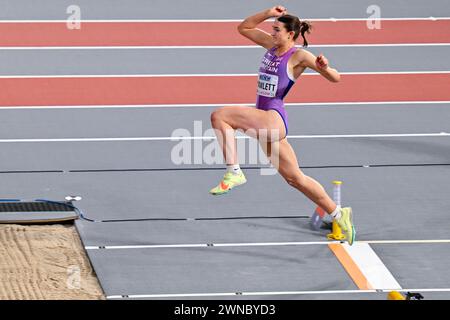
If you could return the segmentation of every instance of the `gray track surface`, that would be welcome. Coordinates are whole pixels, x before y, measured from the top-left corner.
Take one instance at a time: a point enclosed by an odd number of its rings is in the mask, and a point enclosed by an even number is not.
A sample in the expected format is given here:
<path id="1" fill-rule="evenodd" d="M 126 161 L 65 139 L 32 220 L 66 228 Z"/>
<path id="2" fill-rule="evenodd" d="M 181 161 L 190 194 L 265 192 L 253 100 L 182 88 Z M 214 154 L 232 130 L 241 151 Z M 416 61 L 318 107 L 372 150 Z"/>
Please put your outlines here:
<path id="1" fill-rule="evenodd" d="M 144 108 L 122 107 L 115 109 L 60 109 L 56 108 L 46 109 L 39 109 L 1 110 L 0 127 L 1 139 L 37 139 L 86 138 L 93 137 L 97 138 L 138 137 L 171 137 L 176 129 L 186 129 L 192 136 L 197 135 L 195 131 L 195 121 L 201 121 L 198 125 L 202 134 L 211 128 L 210 113 L 218 107 L 199 106 L 186 108 Z M 450 103 L 438 104 L 412 104 L 407 102 L 399 104 L 339 105 L 335 106 L 323 105 L 316 106 L 290 105 L 286 107 L 289 115 L 289 135 L 331 135 L 354 134 L 378 134 L 429 133 L 450 132 Z"/>
<path id="2" fill-rule="evenodd" d="M 450 283 L 450 274 L 444 271 L 445 266 L 440 263 L 442 257 L 442 253 L 448 251 L 448 244 L 435 244 L 431 245 L 427 244 L 409 244 L 405 245 L 372 245 L 375 252 L 383 257 L 383 261 L 387 267 L 400 283 L 409 288 L 418 284 L 437 287 Z M 405 264 L 409 265 L 409 268 L 406 270 L 397 263 L 400 259 Z M 417 251 L 422 252 L 426 252 L 426 255 L 418 257 L 416 255 Z"/>
<path id="3" fill-rule="evenodd" d="M 5 162 L 1 171 L 16 171 L 31 170 L 36 171 L 59 170 L 114 170 L 141 169 L 158 170 L 201 169 L 203 161 L 211 165 L 207 168 L 224 167 L 223 159 L 209 152 L 195 158 L 193 154 L 197 150 L 216 147 L 216 155 L 220 150 L 215 141 L 204 143 L 198 142 L 196 147 L 191 141 L 178 142 L 162 141 L 149 141 L 147 142 L 82 142 L 66 143 L 62 142 L 6 144 L 2 146 L 3 151 L 0 159 Z M 293 147 L 297 152 L 297 156 L 300 166 L 305 167 L 384 165 L 410 165 L 433 164 L 449 164 L 450 154 L 449 143 L 450 137 L 388 138 L 298 139 L 288 139 Z M 259 167 L 267 164 L 267 159 L 260 148 L 251 146 L 248 142 L 242 141 L 239 145 L 241 165 L 247 167 Z M 186 156 L 182 157 L 175 150 L 181 149 L 182 144 L 186 145 L 185 150 L 189 150 Z M 11 157 L 16 158 L 15 162 L 7 162 Z M 172 156 L 177 163 L 169 162 Z M 157 155 L 166 155 L 163 159 Z M 35 162 L 29 163 L 31 157 Z"/>
<path id="4" fill-rule="evenodd" d="M 325 246 L 302 247 L 228 248 L 151 249 L 92 251 L 88 252 L 94 261 L 102 261 L 95 268 L 99 270 L 100 274 L 106 278 L 104 289 L 114 295 L 123 293 L 142 294 L 154 294 L 223 292 L 296 291 L 299 286 L 309 291 L 320 290 L 331 287 L 339 287 L 346 291 L 358 289 L 346 275 L 344 270 L 334 262 L 335 258 L 332 252 Z M 266 276 L 274 270 L 278 271 L 270 277 Z M 143 273 L 147 274 L 144 280 L 141 276 Z M 207 277 L 208 281 L 198 281 Z M 317 263 L 322 266 L 317 269 Z"/>
<path id="5" fill-rule="evenodd" d="M 176 129 L 185 128 L 193 135 L 200 135 L 210 128 L 209 117 L 215 107 L 193 106 L 184 108 L 143 108 L 123 107 L 112 109 L 0 109 L 0 194 L 5 198 L 63 200 L 66 195 L 81 195 L 84 199 L 76 204 L 90 221 L 80 219 L 75 222 L 85 246 L 247 243 L 325 241 L 326 230 L 312 231 L 308 221 L 316 206 L 277 175 L 260 176 L 260 164 L 242 162 L 249 182 L 224 196 L 212 197 L 207 190 L 216 185 L 223 173 L 223 164 L 173 164 L 170 156 L 176 141 L 57 142 L 13 142 L 6 139 L 34 139 L 170 137 Z M 353 206 L 358 240 L 394 240 L 449 239 L 450 224 L 444 213 L 450 211 L 448 180 L 450 173 L 450 136 L 433 137 L 337 138 L 289 139 L 305 173 L 322 183 L 328 193 L 332 193 L 331 180 L 343 180 L 343 204 Z M 255 291 L 353 290 L 357 288 L 325 244 L 300 246 L 228 247 L 101 250 L 87 250 L 107 297 L 113 295 Z M 160 49 L 73 50 L 0 50 L 0 75 L 12 75 L 228 73 L 255 73 L 263 51 L 258 49 L 194 50 Z M 393 104 L 288 106 L 290 135 L 397 134 L 419 134 L 449 132 L 450 104 Z M 173 1 L 84 1 L 76 1 L 82 7 L 82 19 L 239 19 L 276 3 L 272 1 L 213 1 L 205 0 Z M 449 46 L 378 47 L 365 48 L 309 48 L 315 53 L 324 52 L 340 71 L 351 72 L 387 71 L 448 71 Z M 373 248 L 403 288 L 450 288 L 450 279 L 446 266 L 450 263 L 448 244 L 371 244 Z M 309 18 L 367 18 L 366 9 L 373 1 L 360 0 L 344 1 L 325 0 L 319 4 L 282 1 L 290 11 Z M 73 1 L 1 1 L 0 19 L 67 19 L 66 9 Z M 383 17 L 450 17 L 449 1 L 384 1 L 377 1 Z M 219 299 L 385 299 L 387 294 L 376 293 L 341 294 L 271 295 L 224 297 Z M 424 293 L 425 299 L 450 299 L 449 293 Z M 204 63 L 199 69 L 197 61 L 208 61 L 218 57 L 222 64 Z M 201 133 L 194 132 L 194 121 L 201 121 Z"/>
<path id="6" fill-rule="evenodd" d="M 279 175 L 262 177 L 256 170 L 247 170 L 248 183 L 224 197 L 209 196 L 207 192 L 221 175 L 221 170 L 195 172 L 190 171 L 148 172 L 2 174 L 3 185 L 0 191 L 7 199 L 17 195 L 16 189 L 27 198 L 63 199 L 67 194 L 79 194 L 85 198 L 79 205 L 87 218 L 95 220 L 160 219 L 218 218 L 267 216 L 271 217 L 300 216 L 310 216 L 315 208 L 306 198 L 287 185 Z M 349 168 L 308 169 L 304 172 L 322 183 L 329 193 L 331 180 L 338 178 L 345 182 L 344 204 L 351 204 L 355 211 L 355 218 L 358 228 L 358 240 L 447 239 L 450 225 L 442 216 L 450 207 L 446 198 L 447 191 L 444 187 L 450 167 L 431 167 Z M 131 221 L 126 223 L 112 222 L 105 224 L 97 223 L 87 227 L 82 221 L 85 231 L 82 238 L 87 240 L 86 245 L 126 244 L 128 234 L 131 245 L 138 241 L 142 244 L 161 243 L 190 243 L 195 241 L 214 242 L 225 238 L 230 242 L 245 241 L 247 220 L 236 226 L 228 222 L 222 226 L 223 231 L 214 223 L 178 224 L 172 221 L 158 223 Z M 269 229 L 291 230 L 289 235 L 265 232 L 253 235 L 254 239 L 276 241 L 292 236 L 295 241 L 323 241 L 323 234 L 310 231 L 306 220 L 299 218 L 293 219 L 292 227 L 288 227 L 290 220 L 279 219 L 249 221 L 261 226 L 261 231 L 265 230 L 265 224 L 270 222 Z M 277 202 L 266 196 L 268 185 L 277 196 Z M 142 232 L 138 233 L 130 232 L 141 228 L 157 231 L 150 233 Z M 408 221 L 405 220 L 405 202 L 408 202 Z M 193 231 L 186 234 L 178 232 L 186 227 Z M 189 184 L 192 192 L 182 192 Z M 190 242 L 189 235 L 199 232 Z M 204 230 L 211 226 L 212 230 L 205 234 Z M 420 224 L 424 220 L 429 229 Z M 177 183 L 181 187 L 173 188 Z M 249 199 L 242 203 L 242 198 Z"/>
<path id="7" fill-rule="evenodd" d="M 342 1 L 328 0 L 321 1 L 319 5 L 313 2 L 305 2 L 257 0 L 244 1 L 236 0 L 227 1 L 217 0 L 177 0 L 173 1 L 157 0 L 152 1 L 142 0 L 119 1 L 101 0 L 93 2 L 89 0 L 79 0 L 75 2 L 82 9 L 82 19 L 230 19 L 241 19 L 253 13 L 278 4 L 285 5 L 290 12 L 308 18 L 368 18 L 371 14 L 367 14 L 367 8 L 375 3 L 371 0 L 346 0 Z M 22 20 L 27 19 L 33 20 L 48 19 L 67 19 L 66 8 L 75 3 L 70 0 L 46 0 L 35 2 L 24 0 L 9 1 L 4 0 L 0 2 L 2 9 L 0 19 Z M 382 17 L 390 18 L 407 17 L 448 17 L 450 12 L 447 0 L 433 0 L 429 1 L 411 0 L 377 0 L 375 4 L 380 7 Z"/>
<path id="8" fill-rule="evenodd" d="M 60 50 L 0 50 L 0 75 L 111 75 L 144 74 L 238 74 L 245 73 L 254 74 L 258 67 L 260 58 L 264 55 L 264 51 L 258 48 L 251 49 L 184 49 L 181 57 L 178 49 L 108 49 L 84 50 L 80 49 Z M 450 43 L 448 46 L 430 47 L 411 46 L 405 47 L 377 47 L 309 48 L 316 55 L 325 54 L 333 66 L 341 72 L 441 71 L 450 69 L 450 62 L 447 58 L 450 54 Z M 221 62 L 210 64 L 204 62 L 214 60 Z M 402 57 L 400 62 L 392 57 Z M 368 66 L 367 61 L 372 61 Z"/>

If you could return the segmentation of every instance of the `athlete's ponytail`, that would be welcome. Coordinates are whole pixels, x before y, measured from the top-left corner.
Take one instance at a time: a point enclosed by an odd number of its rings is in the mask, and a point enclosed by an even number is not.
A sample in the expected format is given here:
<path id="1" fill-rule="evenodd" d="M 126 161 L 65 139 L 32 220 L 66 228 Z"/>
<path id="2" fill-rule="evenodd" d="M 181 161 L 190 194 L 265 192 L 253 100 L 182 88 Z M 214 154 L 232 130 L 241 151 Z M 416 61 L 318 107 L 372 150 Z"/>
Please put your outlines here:
<path id="1" fill-rule="evenodd" d="M 310 33 L 312 28 L 312 26 L 310 22 L 306 21 L 301 21 L 298 17 L 291 15 L 287 14 L 277 18 L 277 20 L 283 23 L 287 31 L 289 32 L 293 31 L 294 33 L 294 38 L 293 36 L 294 41 L 295 41 L 301 33 L 304 42 L 303 46 L 306 47 L 308 46 L 308 43 L 305 37 L 305 33 Z"/>
<path id="2" fill-rule="evenodd" d="M 308 21 L 302 21 L 301 24 L 300 28 L 300 32 L 304 41 L 304 42 L 303 46 L 306 47 L 308 46 L 308 43 L 305 37 L 305 33 L 306 33 L 310 34 L 312 27 L 311 23 Z"/>

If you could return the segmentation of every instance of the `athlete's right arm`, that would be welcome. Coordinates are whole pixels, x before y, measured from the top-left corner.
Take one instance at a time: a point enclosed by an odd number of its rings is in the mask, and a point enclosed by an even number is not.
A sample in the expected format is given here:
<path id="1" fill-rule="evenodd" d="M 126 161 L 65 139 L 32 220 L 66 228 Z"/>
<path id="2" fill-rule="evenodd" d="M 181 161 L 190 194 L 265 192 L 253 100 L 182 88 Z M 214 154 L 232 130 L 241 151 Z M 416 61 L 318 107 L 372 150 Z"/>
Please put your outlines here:
<path id="1" fill-rule="evenodd" d="M 256 28 L 259 24 L 268 19 L 274 17 L 278 17 L 283 15 L 287 13 L 286 9 L 282 6 L 276 6 L 256 14 L 247 18 L 241 23 L 239 24 L 238 29 L 239 33 L 251 40 L 257 44 L 267 49 L 271 49 L 274 45 L 272 36 L 268 33 L 260 29 Z"/>

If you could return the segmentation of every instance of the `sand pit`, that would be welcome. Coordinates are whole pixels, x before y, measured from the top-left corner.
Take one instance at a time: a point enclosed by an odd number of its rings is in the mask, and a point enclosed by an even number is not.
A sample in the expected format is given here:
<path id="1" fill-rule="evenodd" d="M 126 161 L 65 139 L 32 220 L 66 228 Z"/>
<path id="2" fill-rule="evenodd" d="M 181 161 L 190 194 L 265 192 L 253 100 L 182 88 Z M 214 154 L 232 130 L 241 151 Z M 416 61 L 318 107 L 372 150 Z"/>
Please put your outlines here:
<path id="1" fill-rule="evenodd" d="M 70 224 L 64 225 L 38 225 L 28 226 L 7 224 L 9 225 L 0 225 L 0 299 L 5 300 L 58 300 L 62 299 L 68 300 L 105 299 L 102 290 L 85 252 L 74 225 Z"/>

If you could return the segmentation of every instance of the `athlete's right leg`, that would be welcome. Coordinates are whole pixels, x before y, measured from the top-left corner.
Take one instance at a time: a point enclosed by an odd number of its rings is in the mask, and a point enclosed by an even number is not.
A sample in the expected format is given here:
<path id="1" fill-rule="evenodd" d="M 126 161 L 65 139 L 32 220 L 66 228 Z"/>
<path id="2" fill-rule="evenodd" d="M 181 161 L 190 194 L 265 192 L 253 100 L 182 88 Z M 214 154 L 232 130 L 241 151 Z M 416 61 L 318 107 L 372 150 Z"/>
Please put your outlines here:
<path id="1" fill-rule="evenodd" d="M 211 115 L 211 122 L 212 126 L 216 131 L 218 142 L 222 149 L 226 164 L 237 164 L 237 159 L 235 133 L 236 130 L 240 130 L 253 137 L 258 138 L 261 132 L 265 135 L 265 139 L 269 141 L 276 141 L 286 136 L 284 122 L 276 111 L 271 110 L 267 111 L 245 106 L 230 106 L 217 109 Z"/>
<path id="2" fill-rule="evenodd" d="M 239 168 L 235 135 L 235 130 L 241 130 L 252 137 L 257 138 L 263 134 L 265 139 L 270 141 L 278 139 L 285 136 L 285 131 L 284 122 L 277 112 L 272 110 L 266 111 L 250 107 L 240 106 L 232 106 L 220 108 L 214 111 L 211 116 L 211 122 L 212 126 L 215 130 L 218 142 L 222 149 L 225 161 L 228 167 L 227 172 L 219 185 L 209 191 L 215 195 L 226 193 L 234 187 L 242 184 L 246 182 L 245 176 Z"/>

